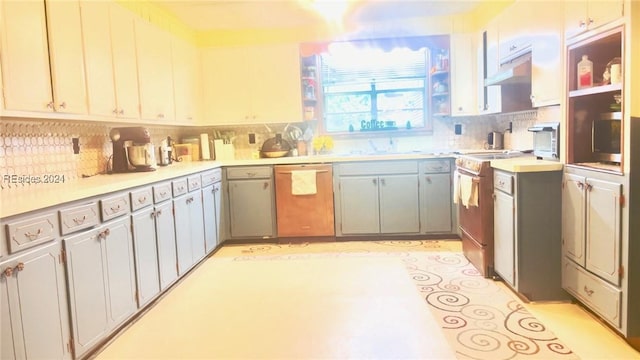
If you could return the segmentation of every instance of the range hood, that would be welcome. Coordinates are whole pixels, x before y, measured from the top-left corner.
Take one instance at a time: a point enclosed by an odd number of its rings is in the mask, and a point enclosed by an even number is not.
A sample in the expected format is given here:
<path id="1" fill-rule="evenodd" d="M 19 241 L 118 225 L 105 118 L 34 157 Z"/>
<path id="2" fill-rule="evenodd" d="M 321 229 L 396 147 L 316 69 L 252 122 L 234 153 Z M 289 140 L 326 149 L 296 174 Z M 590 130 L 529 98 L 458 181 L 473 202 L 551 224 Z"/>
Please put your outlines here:
<path id="1" fill-rule="evenodd" d="M 517 84 L 531 84 L 531 47 L 528 47 L 518 52 L 513 54 L 508 57 L 502 59 L 499 71 L 495 74 L 486 78 L 484 82 L 485 86 Z"/>

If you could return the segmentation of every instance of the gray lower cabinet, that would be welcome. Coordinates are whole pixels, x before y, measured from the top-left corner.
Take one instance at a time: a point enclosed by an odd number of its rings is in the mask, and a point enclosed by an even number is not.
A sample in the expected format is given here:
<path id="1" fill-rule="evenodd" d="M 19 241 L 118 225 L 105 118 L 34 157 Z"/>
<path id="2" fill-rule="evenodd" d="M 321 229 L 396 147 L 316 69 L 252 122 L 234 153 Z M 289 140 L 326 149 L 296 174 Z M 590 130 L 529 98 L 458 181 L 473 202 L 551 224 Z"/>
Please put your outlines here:
<path id="1" fill-rule="evenodd" d="M 621 238 L 622 210 L 622 186 L 621 182 L 609 181 L 615 177 L 593 173 L 592 177 L 565 171 L 562 196 L 563 202 L 562 214 L 563 218 L 562 238 L 563 264 L 563 286 L 567 291 L 601 316 L 612 325 L 619 328 L 623 325 L 624 314 L 629 310 L 625 309 L 623 299 L 627 296 L 623 280 L 626 275 L 622 263 L 621 255 L 623 251 Z"/>
<path id="2" fill-rule="evenodd" d="M 159 277 L 161 290 L 164 290 L 178 279 L 178 274 L 176 242 L 176 237 L 174 221 L 172 210 L 173 210 L 173 203 L 170 201 L 155 205 L 155 214 L 154 218 L 158 257 Z"/>
<path id="3" fill-rule="evenodd" d="M 421 161 L 419 165 L 420 173 L 419 177 L 420 199 L 421 233 L 444 233 L 448 234 L 452 233 L 455 213 L 452 204 L 452 191 L 451 160 L 447 159 L 437 159 Z"/>
<path id="4" fill-rule="evenodd" d="M 342 163 L 334 166 L 335 187 L 336 229 L 337 236 L 352 235 L 385 234 L 416 234 L 420 232 L 420 221 L 418 179 L 418 166 L 417 161 L 393 161 L 391 162 L 354 163 Z"/>
<path id="5" fill-rule="evenodd" d="M 561 262 L 561 197 L 562 171 L 528 172 L 513 173 L 495 169 L 494 174 L 494 271 L 521 296 L 531 301 L 560 301 L 569 299 L 568 294 L 562 289 Z"/>
<path id="6" fill-rule="evenodd" d="M 221 183 L 219 182 L 207 186 L 202 189 L 202 199 L 203 205 L 204 225 L 205 247 L 206 254 L 214 250 L 221 241 L 219 232 L 220 226 L 221 204 Z"/>
<path id="7" fill-rule="evenodd" d="M 199 190 L 174 198 L 173 202 L 177 253 L 179 275 L 182 275 L 194 266 L 200 260 L 204 257 L 205 253 L 203 210 L 202 195 Z"/>
<path id="8" fill-rule="evenodd" d="M 159 265 L 158 260 L 158 250 L 156 237 L 155 222 L 156 212 L 154 208 L 150 207 L 134 213 L 132 216 L 132 223 L 135 260 L 138 304 L 141 307 L 148 303 L 153 298 L 160 293 Z"/>
<path id="9" fill-rule="evenodd" d="M 75 356 L 79 357 L 83 355 L 135 312 L 137 308 L 135 293 L 136 287 L 133 247 L 131 228 L 131 219 L 127 216 L 104 224 L 88 231 L 63 239 L 67 260 L 66 266 L 68 281 L 72 328 L 74 336 Z"/>
<path id="10" fill-rule="evenodd" d="M 254 167 L 231 167 L 225 169 L 225 177 L 227 181 L 228 201 L 228 233 L 230 238 L 271 238 L 276 236 L 275 207 L 275 193 L 272 166 L 256 166 Z"/>
<path id="11" fill-rule="evenodd" d="M 61 252 L 61 242 L 55 241 L 19 255 L 11 257 L 0 263 L 0 332 L 0 359 L 70 359 L 72 355 L 71 350 L 68 306 L 64 268 L 60 260 Z"/>

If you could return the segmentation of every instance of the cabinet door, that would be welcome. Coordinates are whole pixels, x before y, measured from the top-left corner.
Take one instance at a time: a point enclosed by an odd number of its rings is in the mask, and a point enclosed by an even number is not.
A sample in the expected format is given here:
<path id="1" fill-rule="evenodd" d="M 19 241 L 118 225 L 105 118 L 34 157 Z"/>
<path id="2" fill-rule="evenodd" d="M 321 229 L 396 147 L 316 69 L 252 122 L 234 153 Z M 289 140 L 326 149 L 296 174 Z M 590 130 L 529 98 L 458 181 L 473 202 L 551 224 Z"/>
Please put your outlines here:
<path id="1" fill-rule="evenodd" d="M 192 261 L 194 264 L 200 261 L 205 256 L 205 246 L 203 212 L 203 205 L 202 194 L 200 191 L 196 191 L 187 195 L 188 200 L 192 200 L 189 203 L 189 218 L 191 230 L 191 234 L 190 238 L 192 243 Z"/>
<path id="2" fill-rule="evenodd" d="M 513 197 L 497 190 L 494 193 L 494 264 L 495 270 L 503 279 L 513 286 L 517 286 L 515 272 L 516 272 L 515 263 L 515 214 L 515 205 Z"/>
<path id="3" fill-rule="evenodd" d="M 248 47 L 247 52 L 249 66 L 247 70 L 250 75 L 250 82 L 246 84 L 251 88 L 251 110 L 252 122 L 265 123 L 299 122 L 302 118 L 302 101 L 300 79 L 300 61 L 299 48 L 297 44 L 277 44 L 273 45 L 264 45 Z"/>
<path id="4" fill-rule="evenodd" d="M 349 176 L 349 177 L 339 177 L 340 211 L 341 211 L 340 224 L 341 233 L 346 235 L 351 234 L 378 234 L 380 231 L 380 216 L 378 191 L 379 181 L 377 176 Z"/>
<path id="5" fill-rule="evenodd" d="M 136 19 L 135 25 L 138 69 L 138 75 L 140 96 L 141 118 L 150 121 L 170 122 L 175 118 L 173 91 L 173 82 L 171 52 L 169 34 L 143 19 Z"/>
<path id="6" fill-rule="evenodd" d="M 202 200 L 204 220 L 204 232 L 206 253 L 211 252 L 217 246 L 218 238 L 218 222 L 216 214 L 217 213 L 216 202 L 216 193 L 218 188 L 214 187 L 215 183 L 202 189 Z M 218 201 L 219 203 L 219 196 Z"/>
<path id="7" fill-rule="evenodd" d="M 157 244 L 160 281 L 160 286 L 163 291 L 178 278 L 176 246 L 176 236 L 173 216 L 172 211 L 173 202 L 165 202 L 155 207 L 155 224 Z"/>
<path id="8" fill-rule="evenodd" d="M 261 237 L 266 238 L 275 236 L 273 206 L 274 206 L 273 183 L 273 179 L 255 179 L 251 180 L 239 180 L 229 181 L 229 213 L 231 237 L 239 238 L 246 237 Z"/>
<path id="9" fill-rule="evenodd" d="M 623 17 L 624 1 L 620 0 L 605 1 L 601 0 L 589 0 L 587 1 L 573 1 L 565 2 L 564 21 L 564 28 L 565 38 L 570 38 L 588 30 L 591 30 L 620 18 Z"/>
<path id="10" fill-rule="evenodd" d="M 55 111 L 63 113 L 86 114 L 87 110 L 84 69 L 84 64 L 80 10 L 78 0 L 58 1 L 46 0 L 46 11 L 52 82 L 53 88 L 54 107 Z"/>
<path id="11" fill-rule="evenodd" d="M 101 243 L 103 239 L 98 237 L 100 228 L 63 239 L 67 257 L 66 269 L 67 273 L 72 327 L 74 338 L 75 356 L 79 357 L 104 338 L 110 330 L 108 292 L 108 287 L 106 275 L 107 269 L 106 259 L 103 253 L 104 249 Z"/>
<path id="12" fill-rule="evenodd" d="M 532 72 L 531 76 L 532 82 L 531 97 L 532 105 L 535 107 L 554 105 L 560 104 L 562 86 L 558 86 L 558 79 L 563 79 L 562 60 L 562 51 L 563 47 L 562 34 L 562 8 L 566 2 L 560 2 L 554 5 L 554 11 L 549 11 L 549 9 L 534 2 L 523 2 L 527 7 L 528 18 L 536 20 L 531 23 L 531 32 L 536 35 L 531 37 L 532 43 Z"/>
<path id="13" fill-rule="evenodd" d="M 564 255 L 582 266 L 585 266 L 585 205 L 584 190 L 585 178 L 571 174 L 565 173 L 562 191 L 562 250 Z"/>
<path id="14" fill-rule="evenodd" d="M 620 285 L 620 278 L 619 274 L 621 246 L 621 207 L 620 203 L 621 185 L 619 184 L 591 179 L 587 179 L 586 192 L 586 269 L 616 285 Z"/>
<path id="15" fill-rule="evenodd" d="M 18 331 L 17 326 L 14 331 L 13 320 L 11 319 L 10 298 L 10 282 L 8 277 L 1 273 L 0 274 L 0 344 L 3 344 L 0 348 L 0 358 L 5 359 L 14 359 L 18 358 L 15 347 L 14 332 Z M 8 266 L 4 263 L 0 266 L 0 271 L 4 271 Z"/>
<path id="16" fill-rule="evenodd" d="M 139 101 L 138 72 L 136 59 L 136 52 L 134 24 L 134 15 L 120 5 L 111 2 L 109 11 L 110 17 L 110 21 L 111 43 L 116 101 L 117 117 L 125 119 L 137 119 L 140 117 L 139 110 Z"/>
<path id="17" fill-rule="evenodd" d="M 203 73 L 203 93 L 205 118 L 207 124 L 232 124 L 257 122 L 250 117 L 249 100 L 249 86 L 257 79 L 252 79 L 247 73 L 248 66 L 246 53 L 244 48 L 234 47 L 232 48 L 217 48 L 205 50 L 202 55 L 203 61 L 202 65 Z"/>
<path id="18" fill-rule="evenodd" d="M 108 223 L 102 226 L 108 233 L 102 243 L 106 257 L 108 284 L 110 315 L 110 319 L 113 327 L 115 327 L 135 312 L 137 306 L 135 295 L 136 290 L 133 245 L 131 229 L 131 221 L 128 217 L 120 220 Z"/>
<path id="19" fill-rule="evenodd" d="M 182 39 L 174 35 L 171 38 L 171 50 L 173 67 L 174 83 L 175 111 L 175 118 L 177 122 L 187 124 L 193 124 L 196 122 L 197 106 L 200 102 L 199 69 L 198 51 L 195 46 Z"/>
<path id="20" fill-rule="evenodd" d="M 59 260 L 61 245 L 58 241 L 0 264 L 0 270 L 10 266 L 14 269 L 13 273 L 9 278 L 5 275 L 0 276 L 2 303 L 2 355 L 14 354 L 11 358 L 42 359 L 46 358 L 65 359 L 71 359 L 71 354 L 68 347 L 70 337 L 68 305 L 64 269 Z M 10 328 L 5 328 L 5 321 L 11 321 L 14 326 Z M 12 340 L 12 342 L 5 342 L 5 339 Z"/>
<path id="21" fill-rule="evenodd" d="M 222 202 L 221 181 L 213 184 L 214 199 L 215 211 L 215 219 L 216 241 L 216 246 L 222 242 L 222 238 L 221 221 Z"/>
<path id="22" fill-rule="evenodd" d="M 43 0 L 38 1 L 2 1 L 0 4 L 3 8 L 3 24 L 1 38 L 3 50 L 1 56 L 2 63 L 5 109 L 10 110 L 53 112 L 52 94 L 47 37 L 47 27 L 45 13 L 45 5 Z"/>
<path id="23" fill-rule="evenodd" d="M 181 277 L 193 264 L 193 254 L 191 236 L 190 212 L 187 200 L 188 196 L 184 195 L 174 199 L 173 201 L 174 207 L 174 219 L 176 238 L 176 244 L 178 268 L 178 272 Z"/>
<path id="24" fill-rule="evenodd" d="M 486 32 L 486 60 L 487 76 L 492 76 L 496 74 L 500 67 L 499 52 L 498 25 L 496 21 L 492 21 L 487 25 Z M 490 86 L 486 88 L 486 97 L 484 100 L 483 113 L 488 114 L 501 112 L 501 86 Z M 482 79 L 481 84 L 484 84 L 484 79 Z"/>
<path id="25" fill-rule="evenodd" d="M 380 221 L 380 229 L 381 233 L 418 233 L 420 230 L 419 207 L 418 175 L 385 175 L 379 177 Z"/>
<path id="26" fill-rule="evenodd" d="M 461 34 L 451 34 L 451 81 L 450 92 L 452 97 L 451 110 L 451 114 L 455 116 L 472 115 L 477 114 L 476 93 L 476 89 L 469 84 L 475 84 L 477 80 L 476 73 L 476 63 L 475 38 L 475 34 L 467 33 Z"/>
<path id="27" fill-rule="evenodd" d="M 82 1 L 81 5 L 82 23 L 82 34 L 84 43 L 89 109 L 91 115 L 114 117 L 117 115 L 114 81 L 109 17 L 104 15 L 109 13 L 109 3 L 100 1 Z"/>
<path id="28" fill-rule="evenodd" d="M 133 227 L 133 236 L 135 260 L 137 290 L 138 303 L 140 307 L 147 303 L 160 292 L 160 285 L 157 247 L 154 216 L 155 218 L 155 211 L 152 207 L 144 210 L 136 212 L 132 217 Z"/>
<path id="29" fill-rule="evenodd" d="M 420 209 L 422 218 L 421 223 L 422 227 L 421 231 L 428 233 L 450 233 L 452 229 L 452 208 L 451 177 L 447 172 L 442 174 L 427 174 L 421 175 L 420 188 L 420 198 L 421 204 Z"/>

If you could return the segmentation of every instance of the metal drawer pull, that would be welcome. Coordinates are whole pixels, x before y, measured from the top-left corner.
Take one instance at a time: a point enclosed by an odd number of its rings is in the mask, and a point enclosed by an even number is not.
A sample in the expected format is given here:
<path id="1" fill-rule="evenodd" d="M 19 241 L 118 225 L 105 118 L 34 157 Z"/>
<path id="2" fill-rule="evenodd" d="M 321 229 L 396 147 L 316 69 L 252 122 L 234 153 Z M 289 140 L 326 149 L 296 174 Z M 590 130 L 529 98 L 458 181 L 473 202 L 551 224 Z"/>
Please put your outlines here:
<path id="1" fill-rule="evenodd" d="M 33 233 L 26 232 L 25 235 L 30 240 L 32 241 L 37 239 L 41 234 L 42 232 L 42 228 L 39 228 L 35 234 Z"/>
<path id="2" fill-rule="evenodd" d="M 144 197 L 140 197 L 138 200 L 139 203 L 142 204 L 146 202 L 147 198 L 146 196 L 142 196 Z"/>
<path id="3" fill-rule="evenodd" d="M 76 225 L 80 225 L 83 224 L 86 219 L 86 215 L 85 215 L 81 218 L 73 218 L 73 220 Z"/>
<path id="4" fill-rule="evenodd" d="M 13 273 L 13 268 L 9 267 L 8 267 L 1 273 L 6 277 L 11 277 Z"/>
<path id="5" fill-rule="evenodd" d="M 594 292 L 594 290 L 589 289 L 585 284 L 584 289 L 585 293 L 589 296 L 593 296 L 592 295 Z"/>
<path id="6" fill-rule="evenodd" d="M 165 197 L 167 194 L 167 192 L 166 191 L 163 191 L 159 192 L 159 193 L 161 197 Z"/>
<path id="7" fill-rule="evenodd" d="M 118 212 L 122 209 L 121 208 L 119 203 L 118 205 L 114 207 L 115 206 L 111 206 L 110 209 L 114 212 Z"/>
<path id="8" fill-rule="evenodd" d="M 430 184 L 432 183 L 432 180 L 430 176 L 426 176 L 425 179 L 429 185 Z"/>
<path id="9" fill-rule="evenodd" d="M 185 189 L 184 186 L 178 186 L 178 191 L 180 191 L 180 192 L 184 190 Z"/>

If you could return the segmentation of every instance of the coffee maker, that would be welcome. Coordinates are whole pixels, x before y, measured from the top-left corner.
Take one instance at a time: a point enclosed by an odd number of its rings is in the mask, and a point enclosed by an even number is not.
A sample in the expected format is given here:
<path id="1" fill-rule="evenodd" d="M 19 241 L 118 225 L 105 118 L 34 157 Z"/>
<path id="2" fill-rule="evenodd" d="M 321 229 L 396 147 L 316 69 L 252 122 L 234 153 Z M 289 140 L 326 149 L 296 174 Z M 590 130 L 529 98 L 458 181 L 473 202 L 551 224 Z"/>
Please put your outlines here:
<path id="1" fill-rule="evenodd" d="M 154 146 L 151 142 L 150 135 L 147 129 L 143 127 L 123 127 L 112 129 L 109 135 L 112 141 L 113 146 L 112 167 L 112 172 L 117 173 L 155 171 L 155 157 Z"/>

